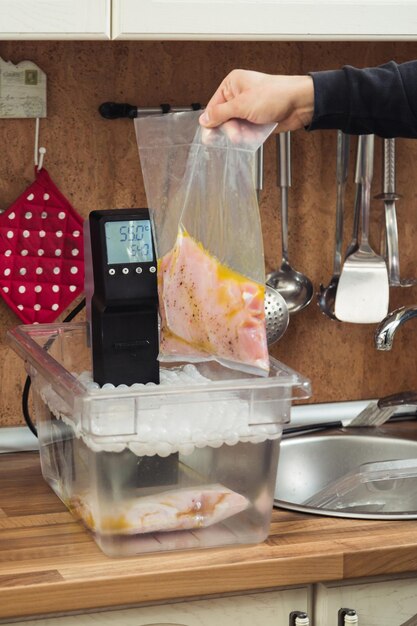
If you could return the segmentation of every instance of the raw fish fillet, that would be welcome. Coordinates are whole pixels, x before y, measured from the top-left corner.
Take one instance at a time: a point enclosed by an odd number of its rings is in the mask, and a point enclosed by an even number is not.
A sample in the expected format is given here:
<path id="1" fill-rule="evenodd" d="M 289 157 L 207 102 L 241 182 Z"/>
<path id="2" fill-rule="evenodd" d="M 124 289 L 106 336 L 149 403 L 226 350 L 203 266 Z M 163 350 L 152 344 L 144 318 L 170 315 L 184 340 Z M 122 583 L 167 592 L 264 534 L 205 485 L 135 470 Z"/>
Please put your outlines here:
<path id="1" fill-rule="evenodd" d="M 69 509 L 82 519 L 88 528 L 101 534 L 121 534 L 126 535 L 146 533 L 193 529 L 211 526 L 246 509 L 249 504 L 247 498 L 218 484 L 203 487 L 185 488 L 127 500 L 113 506 L 110 513 L 101 515 L 99 519 L 95 519 L 95 515 L 88 494 L 72 498 Z"/>
<path id="2" fill-rule="evenodd" d="M 264 301 L 265 291 L 264 286 L 222 265 L 185 231 L 180 230 L 174 248 L 158 261 L 158 282 L 161 322 L 161 338 L 160 349 L 161 355 L 175 357 L 213 357 L 258 369 L 265 373 L 269 372 L 269 360 L 266 336 Z"/>

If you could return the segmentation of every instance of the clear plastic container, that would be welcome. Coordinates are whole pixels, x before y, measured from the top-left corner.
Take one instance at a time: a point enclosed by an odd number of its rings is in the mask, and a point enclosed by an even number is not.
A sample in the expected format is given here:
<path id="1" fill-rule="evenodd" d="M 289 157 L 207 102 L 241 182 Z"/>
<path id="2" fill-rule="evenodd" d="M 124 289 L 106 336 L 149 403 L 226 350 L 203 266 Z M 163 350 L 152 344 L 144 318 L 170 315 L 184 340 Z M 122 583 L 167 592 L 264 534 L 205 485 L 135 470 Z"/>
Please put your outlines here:
<path id="1" fill-rule="evenodd" d="M 406 515 L 416 511 L 417 503 L 417 459 L 412 458 L 365 463 L 331 483 L 307 500 L 304 505 L 317 509 L 329 510 L 363 512 L 373 512 L 402 514 Z"/>
<path id="2" fill-rule="evenodd" d="M 225 368 L 213 362 L 195 365 L 179 364 L 161 368 L 161 385 L 140 385 L 99 388 L 91 379 L 91 355 L 87 343 L 86 323 L 19 326 L 8 333 L 8 342 L 24 361 L 32 382 L 35 418 L 37 423 L 43 476 L 63 502 L 91 530 L 98 545 L 110 557 L 156 551 L 262 542 L 268 534 L 273 501 L 280 441 L 284 424 L 289 421 L 293 398 L 306 398 L 310 393 L 309 381 L 272 358 L 269 378 L 258 377 Z"/>

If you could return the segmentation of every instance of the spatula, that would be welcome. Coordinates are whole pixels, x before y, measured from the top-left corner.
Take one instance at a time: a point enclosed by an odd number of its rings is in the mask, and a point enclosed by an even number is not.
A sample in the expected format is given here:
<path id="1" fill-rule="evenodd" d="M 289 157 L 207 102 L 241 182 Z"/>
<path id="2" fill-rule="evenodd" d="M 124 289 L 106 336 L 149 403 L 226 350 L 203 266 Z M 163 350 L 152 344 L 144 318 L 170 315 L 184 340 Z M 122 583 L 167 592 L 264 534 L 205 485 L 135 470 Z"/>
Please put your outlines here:
<path id="1" fill-rule="evenodd" d="M 385 260 L 372 249 L 369 243 L 369 222 L 371 185 L 373 170 L 374 135 L 361 135 L 359 139 L 359 144 L 358 148 L 360 157 L 359 180 L 361 187 L 361 198 L 362 228 L 359 248 L 345 260 L 338 286 L 335 303 L 335 314 L 338 320 L 354 323 L 378 323 L 387 315 L 389 302 L 389 284 L 387 267 Z"/>

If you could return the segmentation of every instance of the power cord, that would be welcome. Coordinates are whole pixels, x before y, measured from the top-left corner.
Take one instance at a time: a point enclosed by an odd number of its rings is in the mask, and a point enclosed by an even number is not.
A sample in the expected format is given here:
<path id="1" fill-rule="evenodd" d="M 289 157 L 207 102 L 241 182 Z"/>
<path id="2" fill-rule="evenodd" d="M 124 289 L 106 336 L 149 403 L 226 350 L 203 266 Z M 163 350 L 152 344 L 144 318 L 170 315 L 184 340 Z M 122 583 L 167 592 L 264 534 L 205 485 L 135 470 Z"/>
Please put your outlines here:
<path id="1" fill-rule="evenodd" d="M 31 380 L 30 376 L 27 376 L 24 386 L 22 394 L 22 410 L 23 416 L 28 427 L 33 434 L 38 437 L 37 429 L 34 424 L 30 414 L 28 406 L 29 394 L 31 386 Z M 78 305 L 64 318 L 63 323 L 71 322 L 74 317 L 85 307 L 86 302 L 84 297 L 84 299 L 80 301 Z M 56 337 L 53 337 L 45 344 L 44 349 L 47 350 L 49 349 Z"/>

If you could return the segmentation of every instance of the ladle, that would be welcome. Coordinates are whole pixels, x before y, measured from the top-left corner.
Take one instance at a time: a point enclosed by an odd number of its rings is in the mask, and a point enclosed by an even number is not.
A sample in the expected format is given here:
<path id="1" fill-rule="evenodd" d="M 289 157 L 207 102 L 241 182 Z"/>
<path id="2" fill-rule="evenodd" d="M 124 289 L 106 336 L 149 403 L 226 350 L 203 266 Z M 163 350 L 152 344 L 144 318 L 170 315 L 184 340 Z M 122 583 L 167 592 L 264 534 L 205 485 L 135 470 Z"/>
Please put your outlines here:
<path id="1" fill-rule="evenodd" d="M 320 284 L 317 300 L 320 310 L 331 319 L 336 320 L 334 312 L 335 301 L 337 288 L 341 272 L 342 262 L 341 256 L 343 240 L 344 202 L 344 197 L 348 171 L 349 157 L 350 137 L 339 130 L 337 133 L 337 145 L 336 166 L 337 188 L 336 211 L 335 244 L 333 266 L 333 274 L 327 288 L 322 284 Z"/>
<path id="2" fill-rule="evenodd" d="M 313 296 L 313 285 L 308 277 L 292 268 L 288 260 L 288 190 L 291 185 L 290 158 L 290 132 L 282 132 L 277 137 L 277 150 L 279 158 L 279 183 L 281 191 L 281 219 L 282 241 L 282 260 L 280 268 L 271 273 L 267 277 L 267 284 L 278 291 L 282 295 L 286 302 L 290 314 L 300 311 L 309 304 Z"/>

